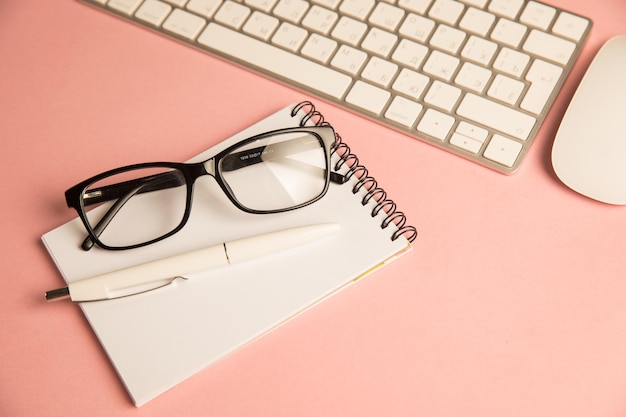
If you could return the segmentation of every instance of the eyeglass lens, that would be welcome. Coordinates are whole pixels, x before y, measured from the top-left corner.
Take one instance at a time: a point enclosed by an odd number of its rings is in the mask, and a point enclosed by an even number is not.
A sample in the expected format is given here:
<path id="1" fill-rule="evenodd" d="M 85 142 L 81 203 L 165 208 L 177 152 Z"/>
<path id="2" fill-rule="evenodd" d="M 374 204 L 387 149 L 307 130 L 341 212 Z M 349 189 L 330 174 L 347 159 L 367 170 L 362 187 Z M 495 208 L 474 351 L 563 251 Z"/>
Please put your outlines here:
<path id="1" fill-rule="evenodd" d="M 326 185 L 326 162 L 324 145 L 320 138 L 308 132 L 292 132 L 278 134 L 251 142 L 233 150 L 223 158 L 218 168 L 223 179 L 235 199 L 243 206 L 251 210 L 272 211 L 286 209 L 304 204 L 320 196 Z"/>
<path id="2" fill-rule="evenodd" d="M 96 210 L 91 210 L 86 213 L 87 220 L 91 228 L 105 245 L 113 247 L 124 247 L 151 241 L 159 238 L 175 229 L 183 221 L 186 204 L 187 189 L 184 175 L 179 170 L 168 168 L 140 168 L 107 177 L 88 186 L 82 198 L 96 197 L 100 190 L 114 189 L 117 198 L 109 200 Z"/>

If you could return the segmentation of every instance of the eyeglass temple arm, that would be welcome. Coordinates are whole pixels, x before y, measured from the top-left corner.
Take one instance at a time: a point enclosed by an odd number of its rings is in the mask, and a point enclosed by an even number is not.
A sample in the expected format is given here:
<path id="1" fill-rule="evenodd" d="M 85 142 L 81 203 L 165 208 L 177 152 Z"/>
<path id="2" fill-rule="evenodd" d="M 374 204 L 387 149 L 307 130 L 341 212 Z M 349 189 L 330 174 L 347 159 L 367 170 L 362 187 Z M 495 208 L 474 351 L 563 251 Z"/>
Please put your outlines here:
<path id="1" fill-rule="evenodd" d="M 87 190 L 83 199 L 85 206 L 96 204 L 124 197 L 128 194 L 134 195 L 138 193 L 143 193 L 176 187 L 184 184 L 180 177 L 176 171 L 172 171 L 163 173 L 122 182 L 101 187 Z"/>
<path id="2" fill-rule="evenodd" d="M 301 152 L 307 148 L 302 146 L 307 144 L 309 148 L 316 148 L 317 144 L 313 141 L 304 144 L 298 139 L 293 140 L 250 149 L 245 151 L 237 152 L 228 155 L 221 161 L 221 171 L 234 171 L 252 165 L 259 163 L 270 161 L 277 158 L 293 154 L 297 152 Z M 342 184 L 346 182 L 345 176 L 331 170 L 330 175 L 330 180 L 335 183 Z"/>
<path id="3" fill-rule="evenodd" d="M 100 235 L 108 225 L 113 218 L 119 211 L 128 200 L 134 195 L 138 193 L 141 188 L 139 187 L 125 195 L 124 197 L 118 199 L 109 209 L 95 226 L 92 231 L 96 236 L 100 236 Z M 81 247 L 84 251 L 90 250 L 94 245 L 94 241 L 91 236 L 87 236 L 87 238 L 82 242 Z"/>
<path id="4" fill-rule="evenodd" d="M 114 217 L 130 198 L 137 194 L 169 188 L 181 185 L 184 183 L 175 172 L 170 172 L 115 184 L 100 188 L 86 191 L 88 195 L 85 199 L 85 205 L 116 199 L 116 201 L 106 212 L 92 230 L 94 235 L 99 236 Z M 95 243 L 91 236 L 87 236 L 80 246 L 85 252 L 91 249 Z M 89 197 L 90 193 L 94 196 Z"/>

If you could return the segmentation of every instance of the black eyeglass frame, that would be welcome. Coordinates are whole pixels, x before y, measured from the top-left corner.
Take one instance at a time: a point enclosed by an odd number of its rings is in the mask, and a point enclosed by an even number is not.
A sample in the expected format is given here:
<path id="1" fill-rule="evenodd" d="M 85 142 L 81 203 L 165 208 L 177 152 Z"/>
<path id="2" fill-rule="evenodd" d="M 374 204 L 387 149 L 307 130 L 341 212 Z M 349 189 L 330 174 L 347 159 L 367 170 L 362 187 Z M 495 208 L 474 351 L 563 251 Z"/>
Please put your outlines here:
<path id="1" fill-rule="evenodd" d="M 95 244 L 104 249 L 111 250 L 126 250 L 146 246 L 168 238 L 181 230 L 187 222 L 190 216 L 193 198 L 194 184 L 199 177 L 206 175 L 213 177 L 231 202 L 240 210 L 253 214 L 274 214 L 298 209 L 309 205 L 319 200 L 327 193 L 330 182 L 342 184 L 347 180 L 345 176 L 333 171 L 331 167 L 331 156 L 336 146 L 336 136 L 331 126 L 315 126 L 280 129 L 262 133 L 240 141 L 219 152 L 214 156 L 200 162 L 190 163 L 164 162 L 140 163 L 117 168 L 101 173 L 83 181 L 68 189 L 65 193 L 67 206 L 76 210 L 88 234 L 81 247 L 85 250 L 90 250 Z M 259 210 L 248 208 L 239 202 L 222 176 L 222 167 L 224 159 L 236 149 L 259 140 L 280 134 L 295 133 L 310 133 L 323 145 L 325 161 L 325 185 L 318 196 L 304 203 L 285 208 L 270 210 Z M 172 230 L 161 236 L 148 241 L 126 246 L 110 246 L 100 241 L 99 236 L 126 201 L 135 194 L 161 190 L 181 185 L 177 172 L 182 173 L 186 187 L 186 196 L 185 209 L 180 224 Z M 87 187 L 105 178 L 131 171 L 151 168 L 173 169 L 171 171 L 87 191 Z M 86 206 L 99 203 L 119 198 L 102 218 L 96 226 L 92 227 L 87 217 Z M 140 182 L 147 183 L 156 179 L 163 180 L 149 187 L 140 187 Z M 247 166 L 255 162 L 247 161 Z M 209 170 L 206 166 L 212 161 Z"/>

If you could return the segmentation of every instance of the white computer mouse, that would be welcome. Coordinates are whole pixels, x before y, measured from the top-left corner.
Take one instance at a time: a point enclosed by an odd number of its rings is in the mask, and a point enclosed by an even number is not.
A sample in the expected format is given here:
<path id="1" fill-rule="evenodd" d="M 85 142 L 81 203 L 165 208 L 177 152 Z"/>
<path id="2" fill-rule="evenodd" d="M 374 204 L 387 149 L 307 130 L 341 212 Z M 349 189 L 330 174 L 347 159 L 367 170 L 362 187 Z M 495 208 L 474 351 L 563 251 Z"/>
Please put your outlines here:
<path id="1" fill-rule="evenodd" d="M 557 175 L 563 183 L 580 194 L 605 203 L 620 205 L 626 205 L 626 36 L 617 36 L 606 42 L 596 55 L 583 78 L 566 112 L 556 135 L 552 151 L 552 164 Z"/>

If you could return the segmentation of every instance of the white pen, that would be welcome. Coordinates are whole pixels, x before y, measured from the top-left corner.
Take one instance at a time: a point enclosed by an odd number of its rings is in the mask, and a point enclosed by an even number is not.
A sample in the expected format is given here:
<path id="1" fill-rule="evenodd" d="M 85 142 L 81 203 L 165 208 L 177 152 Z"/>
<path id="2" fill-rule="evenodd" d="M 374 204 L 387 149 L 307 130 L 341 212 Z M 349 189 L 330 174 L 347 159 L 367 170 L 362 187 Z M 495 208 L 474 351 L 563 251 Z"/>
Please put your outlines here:
<path id="1" fill-rule="evenodd" d="M 136 294 L 164 286 L 185 275 L 203 271 L 263 256 L 308 243 L 339 231 L 339 223 L 326 223 L 292 228 L 218 244 L 191 252 L 157 260 L 73 282 L 65 287 L 46 292 L 45 296 L 47 301 L 69 298 L 75 302 L 107 300 Z"/>

